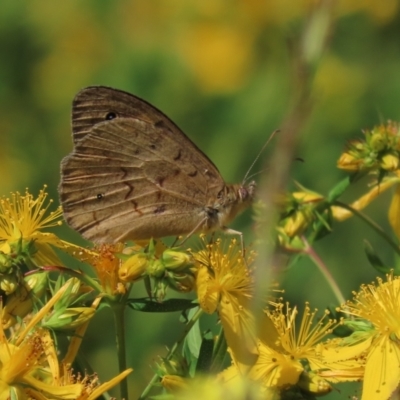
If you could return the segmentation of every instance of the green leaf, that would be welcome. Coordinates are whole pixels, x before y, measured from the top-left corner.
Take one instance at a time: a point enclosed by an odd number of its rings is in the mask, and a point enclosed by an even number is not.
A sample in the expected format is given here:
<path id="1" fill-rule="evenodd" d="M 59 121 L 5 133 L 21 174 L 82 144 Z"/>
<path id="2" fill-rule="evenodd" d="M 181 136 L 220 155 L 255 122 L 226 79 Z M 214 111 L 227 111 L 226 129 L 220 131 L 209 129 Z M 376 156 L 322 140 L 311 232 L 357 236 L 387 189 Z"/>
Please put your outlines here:
<path id="1" fill-rule="evenodd" d="M 327 197 L 328 202 L 331 203 L 338 199 L 345 191 L 351 183 L 351 179 L 348 175 L 347 177 L 338 183 L 329 193 Z"/>
<path id="2" fill-rule="evenodd" d="M 196 369 L 196 373 L 200 372 L 201 373 L 205 373 L 209 372 L 212 363 L 214 343 L 212 332 L 208 331 L 203 335 L 203 338 L 200 349 Z"/>
<path id="3" fill-rule="evenodd" d="M 201 346 L 202 340 L 199 321 L 197 320 L 186 337 L 184 343 L 183 350 L 185 357 L 188 362 L 189 368 L 189 372 L 190 376 L 194 376 L 195 374 L 197 364 Z M 193 315 L 197 310 L 190 310 L 188 315 L 189 321 Z"/>
<path id="4" fill-rule="evenodd" d="M 172 312 L 181 311 L 193 308 L 199 306 L 190 299 L 170 299 L 166 300 L 161 303 L 146 297 L 147 298 L 129 299 L 127 301 L 127 305 L 136 311 L 147 312 Z"/>
<path id="5" fill-rule="evenodd" d="M 373 248 L 371 244 L 367 241 L 364 241 L 365 246 L 364 247 L 366 255 L 372 267 L 380 273 L 385 274 L 389 273 L 392 268 L 385 265 Z"/>

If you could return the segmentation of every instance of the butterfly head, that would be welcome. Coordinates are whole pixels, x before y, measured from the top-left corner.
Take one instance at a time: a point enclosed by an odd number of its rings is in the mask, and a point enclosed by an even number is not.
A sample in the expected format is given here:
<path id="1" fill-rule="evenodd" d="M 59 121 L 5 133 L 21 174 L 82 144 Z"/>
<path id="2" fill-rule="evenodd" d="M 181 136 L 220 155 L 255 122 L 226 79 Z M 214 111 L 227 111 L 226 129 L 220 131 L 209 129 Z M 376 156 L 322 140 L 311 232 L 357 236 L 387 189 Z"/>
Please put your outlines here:
<path id="1" fill-rule="evenodd" d="M 219 193 L 215 204 L 212 208 L 214 215 L 219 222 L 215 221 L 212 225 L 217 222 L 220 227 L 226 226 L 231 221 L 251 204 L 255 196 L 256 187 L 256 183 L 253 181 L 246 185 L 242 184 L 226 185 L 224 187 Z"/>

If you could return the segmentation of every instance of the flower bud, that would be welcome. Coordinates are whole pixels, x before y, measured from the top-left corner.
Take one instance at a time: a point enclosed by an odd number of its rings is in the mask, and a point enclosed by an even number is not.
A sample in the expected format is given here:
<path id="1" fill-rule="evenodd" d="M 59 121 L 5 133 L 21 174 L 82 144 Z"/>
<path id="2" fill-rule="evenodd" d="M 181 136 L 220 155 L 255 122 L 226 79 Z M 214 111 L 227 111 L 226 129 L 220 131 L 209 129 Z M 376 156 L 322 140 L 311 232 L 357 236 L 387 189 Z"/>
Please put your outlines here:
<path id="1" fill-rule="evenodd" d="M 170 392 L 173 393 L 189 387 L 187 380 L 177 375 L 166 375 L 162 377 L 161 381 L 161 385 Z"/>
<path id="2" fill-rule="evenodd" d="M 17 279 L 15 275 L 3 275 L 3 273 L 0 277 L 0 290 L 4 291 L 6 295 L 10 295 L 19 287 Z"/>
<path id="3" fill-rule="evenodd" d="M 387 145 L 387 138 L 385 134 L 381 132 L 376 132 L 378 133 L 373 133 L 369 139 L 369 145 L 372 150 L 376 152 L 379 152 L 385 149 Z"/>
<path id="4" fill-rule="evenodd" d="M 394 171 L 398 169 L 399 167 L 399 157 L 396 155 L 392 153 L 387 153 L 382 157 L 380 165 L 382 169 L 389 171 Z"/>
<path id="5" fill-rule="evenodd" d="M 158 302 L 162 302 L 166 295 L 167 291 L 168 283 L 162 278 L 155 278 L 154 280 L 153 295 L 156 299 Z"/>
<path id="6" fill-rule="evenodd" d="M 168 270 L 180 271 L 184 269 L 189 266 L 192 266 L 192 261 L 190 255 L 184 252 L 177 251 L 170 249 L 166 249 L 163 253 L 161 258 L 163 263 Z"/>
<path id="7" fill-rule="evenodd" d="M 302 389 L 307 392 L 318 396 L 327 394 L 332 391 L 332 386 L 324 379 L 313 373 L 308 373 L 304 372 L 299 376 L 298 386 Z"/>
<path id="8" fill-rule="evenodd" d="M 151 261 L 147 269 L 147 272 L 149 276 L 156 278 L 160 278 L 164 276 L 165 274 L 165 267 L 162 261 L 157 259 L 152 261 Z"/>
<path id="9" fill-rule="evenodd" d="M 337 167 L 346 171 L 352 172 L 355 171 L 359 171 L 361 168 L 362 164 L 362 160 L 347 152 L 343 152 L 345 153 L 342 153 L 338 161 L 337 162 Z"/>
<path id="10" fill-rule="evenodd" d="M 143 253 L 138 253 L 128 258 L 121 266 L 118 271 L 119 278 L 124 282 L 132 282 L 139 279 L 145 274 L 146 268 L 148 264 L 148 260 L 147 256 Z"/>
<path id="11" fill-rule="evenodd" d="M 312 219 L 312 214 L 311 210 L 303 209 L 302 211 L 298 211 L 293 213 L 292 215 L 285 219 L 283 229 L 284 233 L 289 237 L 292 238 L 301 234 L 308 226 Z"/>
<path id="12" fill-rule="evenodd" d="M 25 285 L 19 285 L 19 288 L 8 297 L 6 303 L 2 309 L 1 318 L 3 329 L 7 329 L 12 326 L 17 322 L 17 317 L 22 318 L 24 317 L 33 310 L 34 300 L 41 297 L 47 285 L 47 281 L 48 275 L 44 273 L 36 273 L 25 278 Z"/>
<path id="13" fill-rule="evenodd" d="M 187 293 L 193 290 L 195 286 L 195 277 L 192 275 L 188 273 L 168 273 L 167 278 L 168 286 L 175 290 L 179 292 Z"/>
<path id="14" fill-rule="evenodd" d="M 64 290 L 60 298 L 53 308 L 56 310 L 63 310 L 67 308 L 71 304 L 72 304 L 81 293 L 81 289 L 82 285 L 81 281 L 77 278 L 71 278 L 65 283 L 71 282 L 69 285 L 65 284 L 58 290 Z"/>
<path id="15" fill-rule="evenodd" d="M 9 255 L 2 252 L 0 252 L 0 274 L 7 273 L 8 270 L 12 268 L 13 264 L 13 260 L 12 259 Z"/>
<path id="16" fill-rule="evenodd" d="M 157 374 L 161 376 L 167 375 L 171 375 L 186 376 L 188 373 L 188 366 L 186 360 L 181 356 L 175 353 L 170 360 L 163 358 L 161 364 L 157 364 Z"/>
<path id="17" fill-rule="evenodd" d="M 95 309 L 91 307 L 75 307 L 73 308 L 67 308 L 58 311 L 52 314 L 49 319 L 44 322 L 43 326 L 49 329 L 67 330 L 71 330 L 75 329 L 92 318 L 95 313 Z"/>

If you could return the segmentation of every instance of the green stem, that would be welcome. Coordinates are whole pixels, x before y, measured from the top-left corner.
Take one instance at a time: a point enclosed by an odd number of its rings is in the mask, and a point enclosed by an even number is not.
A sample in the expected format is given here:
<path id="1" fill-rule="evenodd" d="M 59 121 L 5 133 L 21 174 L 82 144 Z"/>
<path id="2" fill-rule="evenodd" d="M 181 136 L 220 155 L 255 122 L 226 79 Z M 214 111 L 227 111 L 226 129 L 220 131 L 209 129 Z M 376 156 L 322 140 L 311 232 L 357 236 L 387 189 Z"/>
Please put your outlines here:
<path id="1" fill-rule="evenodd" d="M 177 340 L 169 351 L 166 357 L 165 356 L 166 360 L 171 360 L 174 355 L 180 346 L 183 342 L 187 335 L 203 313 L 203 311 L 200 307 L 194 314 L 191 319 L 186 325 L 181 337 Z M 153 386 L 160 378 L 158 374 L 155 374 L 150 381 L 142 393 L 138 400 L 144 400 Z"/>
<path id="2" fill-rule="evenodd" d="M 119 369 L 119 374 L 127 369 L 126 362 L 126 350 L 125 327 L 125 302 L 114 302 L 110 304 L 113 311 L 115 324 L 116 334 L 116 340 L 117 350 Z M 128 384 L 126 379 L 123 379 L 120 384 L 120 394 L 121 398 L 127 399 L 129 398 L 128 391 Z"/>
<path id="3" fill-rule="evenodd" d="M 400 254 L 400 249 L 398 244 L 392 240 L 392 238 L 374 221 L 366 215 L 360 211 L 355 209 L 352 207 L 344 203 L 337 201 L 336 201 L 332 204 L 341 207 L 350 211 L 361 219 L 366 223 L 374 230 L 383 238 L 387 241 L 387 242 L 395 251 L 399 256 Z"/>
<path id="4" fill-rule="evenodd" d="M 329 270 L 322 260 L 305 238 L 303 236 L 302 240 L 306 247 L 305 248 L 304 252 L 311 258 L 314 263 L 319 269 L 326 280 L 330 286 L 340 305 L 345 303 L 345 299 L 337 283 L 331 274 Z"/>

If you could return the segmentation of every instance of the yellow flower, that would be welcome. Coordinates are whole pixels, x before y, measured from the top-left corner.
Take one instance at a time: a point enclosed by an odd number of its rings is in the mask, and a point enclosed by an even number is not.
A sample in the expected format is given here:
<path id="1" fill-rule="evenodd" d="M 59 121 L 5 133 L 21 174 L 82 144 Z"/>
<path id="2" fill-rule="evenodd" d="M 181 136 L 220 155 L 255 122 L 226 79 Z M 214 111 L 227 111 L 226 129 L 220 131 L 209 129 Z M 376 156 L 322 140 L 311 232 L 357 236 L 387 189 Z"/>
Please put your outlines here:
<path id="1" fill-rule="evenodd" d="M 252 364 L 258 354 L 254 317 L 250 311 L 251 301 L 254 288 L 253 277 L 247 266 L 254 260 L 254 253 L 250 253 L 246 261 L 242 255 L 240 247 L 233 238 L 225 252 L 220 239 L 207 245 L 205 249 L 193 254 L 194 259 L 197 263 L 197 294 L 201 308 L 208 313 L 214 313 L 217 309 L 228 345 L 231 350 L 232 356 L 237 363 L 240 370 L 245 369 Z"/>
<path id="2" fill-rule="evenodd" d="M 246 375 L 241 375 L 233 365 L 226 370 L 215 379 L 205 377 L 189 380 L 185 380 L 187 387 L 176 393 L 174 391 L 174 397 L 179 400 L 189 399 L 194 400 L 206 399 L 209 400 L 219 400 L 223 399 L 236 400 L 248 399 L 257 400 L 278 400 L 281 398 L 278 391 L 271 388 L 264 388 L 258 383 L 249 379 Z"/>
<path id="3" fill-rule="evenodd" d="M 106 293 L 112 296 L 116 294 L 123 294 L 126 290 L 126 283 L 119 277 L 119 270 L 122 264 L 122 260 L 117 256 L 124 251 L 124 246 L 121 242 L 116 244 L 105 244 L 101 245 L 96 249 L 94 249 L 95 256 L 90 260 L 90 264 L 94 267 L 96 274 L 105 293 Z"/>
<path id="4" fill-rule="evenodd" d="M 33 199 L 33 197 L 27 190 L 23 196 L 19 192 L 10 194 L 12 199 L 3 197 L 0 201 L 0 240 L 16 241 L 22 237 L 28 239 L 35 235 L 40 229 L 61 225 L 60 221 L 54 221 L 62 215 L 62 211 L 60 207 L 55 211 L 44 217 L 52 201 L 51 199 L 45 208 L 44 204 L 48 194 L 45 192 L 46 186 L 40 191 L 37 199 Z"/>
<path id="5" fill-rule="evenodd" d="M 77 399 L 83 388 L 81 384 L 72 384 L 60 386 L 58 381 L 59 375 L 57 357 L 53 342 L 48 331 L 43 329 L 37 329 L 30 336 L 25 335 L 22 341 L 16 346 L 13 339 L 20 333 L 16 332 L 8 341 L 0 327 L 0 400 L 7 400 L 16 396 L 19 398 L 29 398 L 41 400 L 51 399 L 55 400 L 62 399 Z"/>
<path id="6" fill-rule="evenodd" d="M 400 354 L 400 309 L 399 305 L 400 295 L 400 277 L 394 277 L 390 274 L 385 282 L 378 277 L 378 284 L 370 284 L 362 286 L 360 291 L 356 294 L 354 300 L 348 302 L 340 308 L 342 312 L 367 320 L 372 324 L 372 328 L 363 335 L 364 341 L 349 348 L 359 347 L 359 354 L 364 354 L 365 360 L 365 368 L 362 400 L 387 400 L 400 383 L 400 370 L 399 366 Z M 341 352 L 345 355 L 345 349 Z"/>
<path id="7" fill-rule="evenodd" d="M 329 384 L 321 378 L 307 374 L 304 369 L 303 365 L 305 361 L 311 370 L 316 370 L 325 366 L 320 359 L 317 345 L 322 339 L 332 332 L 332 328 L 337 323 L 332 320 L 326 321 L 327 313 L 315 323 L 316 311 L 312 312 L 307 303 L 304 311 L 299 328 L 296 328 L 297 307 L 291 309 L 287 303 L 285 314 L 283 303 L 277 303 L 273 311 L 267 311 L 260 335 L 259 351 L 260 355 L 256 363 L 249 373 L 250 378 L 262 381 L 267 387 L 279 387 L 298 384 L 304 389 L 315 394 L 321 394 L 329 392 L 331 388 Z M 272 322 L 275 329 L 268 325 Z"/>
<path id="8" fill-rule="evenodd" d="M 45 204 L 47 198 L 46 187 L 45 185 L 35 200 L 27 190 L 23 196 L 19 193 L 11 193 L 11 198 L 0 198 L 0 253 L 9 254 L 17 248 L 22 246 L 21 250 L 26 252 L 29 257 L 37 266 L 54 265 L 62 265 L 62 263 L 54 251 L 51 246 L 57 247 L 73 255 L 86 252 L 86 250 L 77 246 L 61 240 L 55 235 L 51 233 L 42 232 L 41 230 L 61 225 L 60 217 L 63 214 L 60 206 L 55 211 L 48 213 L 52 200 Z"/>
<path id="9" fill-rule="evenodd" d="M 267 311 L 277 330 L 279 345 L 283 351 L 293 359 L 300 360 L 306 360 L 310 366 L 312 371 L 321 368 L 322 364 L 315 347 L 328 335 L 332 333 L 332 329 L 339 324 L 335 320 L 327 319 L 329 312 L 325 311 L 322 317 L 314 323 L 318 309 L 312 312 L 307 302 L 300 323 L 300 327 L 296 327 L 296 319 L 298 312 L 297 307 L 291 308 L 286 303 L 286 311 L 284 314 L 284 305 L 280 303 L 276 307 L 274 311 Z M 268 344 L 274 338 L 268 338 Z"/>
<path id="10" fill-rule="evenodd" d="M 300 374 L 302 373 L 304 368 L 298 360 L 294 360 L 290 355 L 284 354 L 269 347 L 260 341 L 258 349 L 259 351 L 259 356 L 255 364 L 250 370 L 248 375 L 250 379 L 261 383 L 266 387 L 279 388 L 286 387 L 289 385 L 294 385 L 298 382 Z"/>
<path id="11" fill-rule="evenodd" d="M 84 386 L 82 394 L 75 399 L 78 400 L 93 400 L 97 399 L 104 393 L 110 390 L 110 389 L 118 384 L 130 374 L 133 370 L 132 368 L 128 368 L 115 377 L 109 381 L 99 384 L 99 381 L 97 375 L 91 376 L 86 375 L 82 378 L 75 381 Z M 71 373 L 70 376 L 76 379 Z"/>
<path id="12" fill-rule="evenodd" d="M 0 324 L 0 400 L 8 400 L 12 398 L 20 398 L 38 400 L 93 400 L 117 384 L 133 370 L 127 369 L 111 380 L 100 385 L 96 376 L 77 376 L 64 364 L 60 364 L 57 358 L 58 352 L 48 330 L 36 327 L 50 311 L 75 284 L 75 280 L 68 280 L 43 307 L 40 311 L 33 316 L 26 325 L 22 325 L 7 338 Z M 74 360 L 70 359 L 68 365 Z"/>

